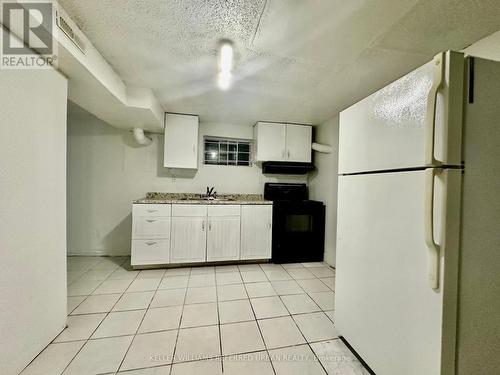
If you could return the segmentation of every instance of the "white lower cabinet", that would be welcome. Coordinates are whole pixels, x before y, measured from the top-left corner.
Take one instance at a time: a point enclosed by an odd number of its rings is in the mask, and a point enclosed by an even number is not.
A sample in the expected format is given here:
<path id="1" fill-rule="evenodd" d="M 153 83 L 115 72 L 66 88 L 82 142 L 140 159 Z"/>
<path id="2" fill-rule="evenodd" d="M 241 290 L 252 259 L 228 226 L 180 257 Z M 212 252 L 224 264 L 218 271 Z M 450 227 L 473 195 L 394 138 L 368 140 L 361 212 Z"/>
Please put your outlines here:
<path id="1" fill-rule="evenodd" d="M 169 263 L 170 249 L 170 240 L 166 239 L 167 240 L 132 240 L 132 250 L 131 261 L 132 265 L 143 265 L 162 264 Z"/>
<path id="2" fill-rule="evenodd" d="M 207 226 L 205 217 L 172 217 L 172 224 L 171 253 L 170 263 L 181 263 L 204 262 L 206 261 L 206 241 L 207 237 L 206 226 Z"/>
<path id="3" fill-rule="evenodd" d="M 133 239 L 142 239 L 165 238 L 170 238 L 171 217 L 138 217 L 134 218 L 133 233 Z"/>
<path id="4" fill-rule="evenodd" d="M 235 217 L 209 217 L 208 220 L 207 247 L 207 261 L 217 261 L 240 260 L 240 216 Z"/>
<path id="5" fill-rule="evenodd" d="M 133 210 L 132 249 L 132 266 L 161 264 L 198 263 L 224 261 L 271 259 L 272 215 L 272 205 L 199 205 L 193 204 L 153 205 L 135 204 Z"/>
<path id="6" fill-rule="evenodd" d="M 272 231 L 272 205 L 243 205 L 241 209 L 241 260 L 262 259 L 271 259 Z"/>
<path id="7" fill-rule="evenodd" d="M 165 264 L 170 262 L 170 241 L 171 219 L 171 205 L 140 205 L 136 204 L 133 206 L 132 227 L 131 262 L 132 266 Z"/>

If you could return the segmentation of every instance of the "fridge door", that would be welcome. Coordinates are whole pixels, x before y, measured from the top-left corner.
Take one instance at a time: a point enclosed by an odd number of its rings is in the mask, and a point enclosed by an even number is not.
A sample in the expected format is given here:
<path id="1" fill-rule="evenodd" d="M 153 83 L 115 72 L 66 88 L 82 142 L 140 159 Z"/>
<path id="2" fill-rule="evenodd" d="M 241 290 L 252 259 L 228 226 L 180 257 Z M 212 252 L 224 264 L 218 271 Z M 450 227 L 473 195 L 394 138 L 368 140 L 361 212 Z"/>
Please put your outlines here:
<path id="1" fill-rule="evenodd" d="M 456 317 L 456 297 L 459 211 L 461 170 L 435 170 L 435 194 L 431 202 L 434 209 L 425 209 L 429 178 L 433 171 L 425 170 L 391 173 L 370 174 L 339 177 L 339 186 L 336 297 L 335 323 L 340 333 L 377 374 L 390 375 L 439 375 L 451 373 L 454 366 L 454 352 Z M 434 241 L 438 250 L 439 282 L 437 290 L 429 282 L 429 271 L 434 269 L 425 237 L 426 223 L 430 212 L 433 216 Z"/>
<path id="2" fill-rule="evenodd" d="M 461 165 L 462 106 L 463 98 L 463 74 L 464 58 L 462 53 L 447 52 L 436 56 L 434 60 L 426 64 L 340 113 L 339 152 L 339 174 L 349 174 L 370 171 L 393 170 L 415 168 L 432 165 Z M 427 160 L 428 154 L 433 154 L 435 160 Z"/>

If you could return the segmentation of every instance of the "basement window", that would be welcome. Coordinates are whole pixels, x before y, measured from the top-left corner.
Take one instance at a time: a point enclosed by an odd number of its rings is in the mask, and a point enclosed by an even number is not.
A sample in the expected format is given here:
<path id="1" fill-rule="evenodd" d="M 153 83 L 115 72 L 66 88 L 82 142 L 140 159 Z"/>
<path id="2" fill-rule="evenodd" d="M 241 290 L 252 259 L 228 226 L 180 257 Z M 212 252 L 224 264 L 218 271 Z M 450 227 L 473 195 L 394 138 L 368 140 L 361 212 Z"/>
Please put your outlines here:
<path id="1" fill-rule="evenodd" d="M 251 166 L 251 141 L 244 139 L 236 139 L 212 137 L 205 137 L 204 142 L 204 164 L 209 165 L 241 166 Z"/>

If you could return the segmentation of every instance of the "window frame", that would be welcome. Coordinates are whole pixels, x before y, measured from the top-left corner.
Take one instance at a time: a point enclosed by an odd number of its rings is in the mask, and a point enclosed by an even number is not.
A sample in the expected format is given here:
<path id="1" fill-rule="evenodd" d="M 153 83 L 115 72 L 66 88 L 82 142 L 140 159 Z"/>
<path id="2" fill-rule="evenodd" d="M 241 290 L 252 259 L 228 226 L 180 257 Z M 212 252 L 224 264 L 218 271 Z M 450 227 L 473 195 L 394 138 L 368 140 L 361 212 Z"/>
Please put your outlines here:
<path id="1" fill-rule="evenodd" d="M 252 167 L 252 139 L 234 138 L 211 136 L 203 136 L 203 165 L 218 166 L 245 167 Z M 216 150 L 217 159 L 211 162 L 207 155 L 209 152 L 215 152 L 207 147 L 207 143 L 217 144 L 217 152 Z M 240 156 L 244 155 L 248 155 L 248 162 L 244 160 L 240 162 Z M 248 152 L 240 150 L 240 145 L 248 147 Z M 230 150 L 230 146 L 236 146 L 236 150 Z M 225 159 L 220 157 L 225 154 Z M 230 159 L 230 153 L 234 157 Z"/>

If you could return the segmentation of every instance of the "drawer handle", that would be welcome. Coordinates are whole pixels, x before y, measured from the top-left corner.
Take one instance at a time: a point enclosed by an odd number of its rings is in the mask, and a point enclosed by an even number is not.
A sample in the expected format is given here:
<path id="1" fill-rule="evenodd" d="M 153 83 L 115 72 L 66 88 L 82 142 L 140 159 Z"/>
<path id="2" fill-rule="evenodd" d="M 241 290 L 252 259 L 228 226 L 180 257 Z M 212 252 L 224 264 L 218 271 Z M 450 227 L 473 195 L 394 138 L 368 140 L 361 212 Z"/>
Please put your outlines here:
<path id="1" fill-rule="evenodd" d="M 156 209 L 148 209 L 147 212 L 151 213 L 158 212 L 158 210 Z"/>
<path id="2" fill-rule="evenodd" d="M 155 245 L 158 243 L 154 241 L 149 241 L 151 242 L 147 242 L 145 243 L 149 246 Z"/>
<path id="3" fill-rule="evenodd" d="M 152 223 L 157 221 L 158 220 L 149 219 L 145 220 L 149 223 Z"/>

